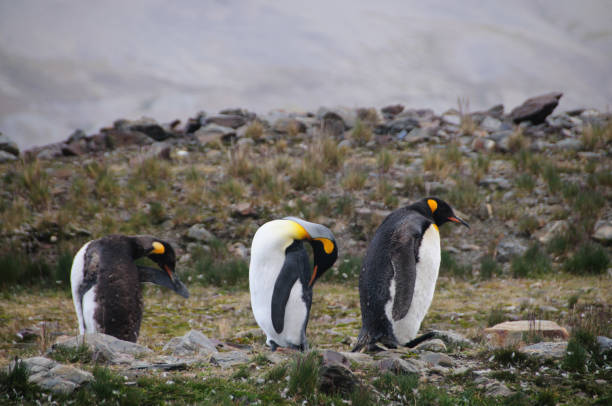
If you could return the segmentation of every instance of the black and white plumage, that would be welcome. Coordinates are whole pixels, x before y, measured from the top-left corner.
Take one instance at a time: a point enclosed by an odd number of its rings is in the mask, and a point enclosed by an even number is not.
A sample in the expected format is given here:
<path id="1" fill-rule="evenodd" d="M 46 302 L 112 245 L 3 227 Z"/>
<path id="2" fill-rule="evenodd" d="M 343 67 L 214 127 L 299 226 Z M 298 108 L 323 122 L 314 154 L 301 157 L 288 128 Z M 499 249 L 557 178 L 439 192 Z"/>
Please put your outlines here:
<path id="1" fill-rule="evenodd" d="M 397 344 L 411 346 L 418 343 L 415 338 L 432 301 L 438 274 L 441 258 L 439 226 L 449 221 L 455 222 L 469 227 L 467 223 L 456 216 L 451 208 L 446 202 L 434 197 L 428 197 L 408 206 L 399 209 L 388 215 L 376 231 L 369 245 L 363 264 L 359 280 L 359 287 L 362 318 L 362 326 L 354 352 L 366 346 L 369 351 L 379 350 L 378 342 L 389 348 L 396 348 Z"/>
<path id="2" fill-rule="evenodd" d="M 255 319 L 267 336 L 267 344 L 273 350 L 280 346 L 303 350 L 307 349 L 306 331 L 312 299 L 312 286 L 321 275 L 334 264 L 338 254 L 335 239 L 331 231 L 324 226 L 293 217 L 288 217 L 283 219 L 267 222 L 258 229 L 252 241 L 249 274 L 249 283 L 251 298 L 251 305 Z M 314 266 L 311 266 L 308 254 L 304 246 L 304 241 L 310 242 L 313 250 Z"/>
<path id="3" fill-rule="evenodd" d="M 172 289 L 182 296 L 187 298 L 189 294 L 186 288 L 174 273 L 175 267 L 175 254 L 171 245 L 152 236 L 138 236 L 111 235 L 86 243 L 77 253 L 74 258 L 71 271 L 71 283 L 73 299 L 78 320 L 80 334 L 101 332 L 123 340 L 135 342 L 138 338 L 143 309 L 141 283 L 149 282 Z M 161 267 L 159 269 L 136 265 L 133 261 L 146 256 Z"/>

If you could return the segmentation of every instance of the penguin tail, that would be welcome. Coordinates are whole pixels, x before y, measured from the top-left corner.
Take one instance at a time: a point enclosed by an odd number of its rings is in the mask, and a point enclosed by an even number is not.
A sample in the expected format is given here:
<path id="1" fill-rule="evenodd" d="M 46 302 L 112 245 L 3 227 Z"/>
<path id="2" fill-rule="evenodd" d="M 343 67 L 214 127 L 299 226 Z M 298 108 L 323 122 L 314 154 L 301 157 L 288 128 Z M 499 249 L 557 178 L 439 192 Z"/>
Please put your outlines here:
<path id="1" fill-rule="evenodd" d="M 405 344 L 404 345 L 405 347 L 412 348 L 423 342 L 435 337 L 435 332 L 429 332 L 419 336 Z"/>

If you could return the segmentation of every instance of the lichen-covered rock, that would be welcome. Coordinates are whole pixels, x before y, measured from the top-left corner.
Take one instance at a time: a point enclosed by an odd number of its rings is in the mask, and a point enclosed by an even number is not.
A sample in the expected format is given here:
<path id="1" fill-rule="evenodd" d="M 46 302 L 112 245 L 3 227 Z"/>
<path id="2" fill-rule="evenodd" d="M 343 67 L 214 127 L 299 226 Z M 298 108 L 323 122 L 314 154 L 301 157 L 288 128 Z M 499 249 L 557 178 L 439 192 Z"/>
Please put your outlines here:
<path id="1" fill-rule="evenodd" d="M 420 350 L 436 352 L 444 352 L 447 350 L 446 346 L 442 340 L 440 339 L 435 338 L 435 339 L 428 340 L 416 346 L 415 350 Z"/>
<path id="2" fill-rule="evenodd" d="M 484 330 L 484 338 L 490 347 L 505 347 L 520 344 L 524 339 L 524 335 L 539 336 L 549 339 L 567 340 L 569 337 L 567 330 L 556 323 L 548 320 L 520 320 L 518 321 L 511 321 L 498 324 Z"/>
<path id="3" fill-rule="evenodd" d="M 210 358 L 210 363 L 224 368 L 232 367 L 233 366 L 248 363 L 251 357 L 247 352 L 238 350 L 226 352 L 215 352 Z"/>
<path id="4" fill-rule="evenodd" d="M 567 348 L 567 341 L 559 341 L 557 342 L 542 342 L 523 347 L 520 351 L 529 355 L 536 356 L 544 358 L 561 358 L 565 356 Z"/>
<path id="5" fill-rule="evenodd" d="M 593 234 L 593 239 L 603 243 L 607 244 L 612 242 L 612 221 L 608 220 L 601 220 L 596 223 L 594 228 L 595 230 Z"/>
<path id="6" fill-rule="evenodd" d="M 39 386 L 43 389 L 58 393 L 62 393 L 67 394 L 71 393 L 80 386 L 85 383 L 93 380 L 93 376 L 90 372 L 84 371 L 75 367 L 58 363 L 50 359 L 43 357 L 33 357 L 16 362 L 23 362 L 29 373 L 28 381 Z M 15 368 L 15 363 L 13 362 L 10 368 Z"/>
<path id="7" fill-rule="evenodd" d="M 391 372 L 397 374 L 414 373 L 419 374 L 424 370 L 424 365 L 420 360 L 410 359 L 406 360 L 401 358 L 390 357 L 388 358 L 384 358 L 378 361 L 376 365 L 378 369 L 382 371 L 386 371 Z"/>

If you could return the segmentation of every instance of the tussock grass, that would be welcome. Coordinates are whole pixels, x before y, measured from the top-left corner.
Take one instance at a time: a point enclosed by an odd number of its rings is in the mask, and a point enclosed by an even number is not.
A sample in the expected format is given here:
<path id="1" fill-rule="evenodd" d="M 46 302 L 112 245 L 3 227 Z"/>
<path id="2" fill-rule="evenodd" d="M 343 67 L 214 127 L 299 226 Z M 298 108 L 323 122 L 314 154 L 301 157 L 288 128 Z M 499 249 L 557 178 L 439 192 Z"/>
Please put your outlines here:
<path id="1" fill-rule="evenodd" d="M 41 163 L 37 160 L 33 161 L 33 162 L 25 164 L 20 168 L 21 172 L 19 175 L 20 184 L 25 192 L 26 196 L 30 201 L 34 207 L 41 208 L 47 207 L 51 196 L 49 176 L 43 168 Z"/>
<path id="2" fill-rule="evenodd" d="M 522 215 L 518 221 L 517 228 L 520 233 L 525 236 L 530 236 L 538 229 L 540 225 L 538 220 L 536 217 L 529 215 Z"/>
<path id="3" fill-rule="evenodd" d="M 552 272 L 552 264 L 549 257 L 539 245 L 535 244 L 528 248 L 526 252 L 521 256 L 516 257 L 512 260 L 511 267 L 513 276 L 517 278 L 534 277 L 540 276 Z"/>
<path id="4" fill-rule="evenodd" d="M 357 256 L 348 255 L 338 260 L 335 267 L 328 271 L 325 275 L 324 280 L 343 283 L 350 282 L 357 285 L 362 265 L 362 258 Z"/>
<path id="5" fill-rule="evenodd" d="M 10 250 L 0 256 L 0 290 L 15 286 L 63 287 L 65 289 L 69 289 L 70 285 L 70 271 L 72 264 L 72 254 L 67 251 L 61 251 L 55 256 L 51 256 L 51 261 L 47 262 L 40 259 L 34 259 L 29 255 L 23 252 L 17 250 L 13 251 Z"/>
<path id="6" fill-rule="evenodd" d="M 289 368 L 289 379 L 288 386 L 290 395 L 299 396 L 308 399 L 314 396 L 319 383 L 319 368 L 321 364 L 321 356 L 316 352 L 312 351 L 304 354 L 298 354 L 294 361 L 291 364 Z"/>
<path id="7" fill-rule="evenodd" d="M 522 150 L 527 150 L 530 145 L 530 140 L 526 137 L 525 137 L 521 128 L 518 128 L 513 134 L 509 136 L 508 141 L 508 148 L 511 153 L 515 153 Z"/>
<path id="8" fill-rule="evenodd" d="M 502 269 L 500 265 L 491 255 L 486 255 L 481 258 L 480 263 L 480 270 L 479 274 L 481 279 L 491 279 L 494 274 L 499 277 L 502 273 Z"/>
<path id="9" fill-rule="evenodd" d="M 522 173 L 522 174 L 518 176 L 515 180 L 515 185 L 521 190 L 525 192 L 531 193 L 534 189 L 536 185 L 536 179 L 534 179 L 532 175 L 528 173 Z"/>
<path id="10" fill-rule="evenodd" d="M 343 177 L 341 182 L 343 187 L 345 190 L 354 191 L 362 190 L 364 188 L 368 175 L 366 171 L 356 166 L 354 166 L 346 169 Z"/>
<path id="11" fill-rule="evenodd" d="M 390 151 L 386 149 L 382 149 L 377 156 L 377 168 L 381 173 L 385 173 L 389 172 L 395 161 L 395 157 Z"/>
<path id="12" fill-rule="evenodd" d="M 377 201 L 381 202 L 388 208 L 393 209 L 397 207 L 399 200 L 395 193 L 394 189 L 390 182 L 383 176 L 379 176 L 374 193 L 373 192 L 372 198 Z"/>
<path id="13" fill-rule="evenodd" d="M 472 269 L 470 265 L 464 264 L 459 263 L 455 258 L 451 252 L 442 249 L 441 255 L 440 274 L 446 276 L 451 276 L 461 278 L 470 278 L 472 274 Z"/>
<path id="14" fill-rule="evenodd" d="M 361 120 L 357 120 L 354 128 L 351 133 L 351 137 L 357 146 L 365 146 L 368 142 L 372 140 L 373 135 L 371 127 L 365 124 Z"/>
<path id="15" fill-rule="evenodd" d="M 185 276 L 204 286 L 211 285 L 229 288 L 245 288 L 248 283 L 248 265 L 244 260 L 229 257 L 227 249 L 220 241 L 211 243 L 211 249 L 198 248 L 192 253 L 193 263 L 191 270 L 187 272 Z"/>
<path id="16" fill-rule="evenodd" d="M 587 242 L 581 245 L 574 254 L 564 262 L 564 270 L 571 273 L 578 274 L 601 274 L 605 273 L 610 263 L 610 259 L 607 250 L 597 243 Z"/>
<path id="17" fill-rule="evenodd" d="M 250 138 L 256 141 L 258 141 L 262 139 L 264 135 L 265 129 L 262 123 L 256 120 L 255 120 L 248 126 L 245 132 L 245 137 Z"/>
<path id="18" fill-rule="evenodd" d="M 290 182 L 294 189 L 300 191 L 304 191 L 322 187 L 325 182 L 325 176 L 322 170 L 317 167 L 312 166 L 306 162 L 302 162 L 294 171 L 290 178 Z"/>
<path id="19" fill-rule="evenodd" d="M 29 373 L 26 367 L 21 361 L 16 359 L 13 366 L 9 366 L 6 371 L 4 368 L 0 369 L 0 397 L 13 402 L 34 402 L 40 395 L 38 387 L 28 382 Z"/>
<path id="20" fill-rule="evenodd" d="M 487 317 L 487 327 L 491 327 L 504 322 L 508 319 L 505 313 L 500 305 L 497 306 L 491 309 Z"/>
<path id="21" fill-rule="evenodd" d="M 582 133 L 580 138 L 584 149 L 587 150 L 592 151 L 601 149 L 612 142 L 612 120 L 609 120 L 606 125 L 602 126 L 596 126 L 589 124 L 585 127 Z"/>

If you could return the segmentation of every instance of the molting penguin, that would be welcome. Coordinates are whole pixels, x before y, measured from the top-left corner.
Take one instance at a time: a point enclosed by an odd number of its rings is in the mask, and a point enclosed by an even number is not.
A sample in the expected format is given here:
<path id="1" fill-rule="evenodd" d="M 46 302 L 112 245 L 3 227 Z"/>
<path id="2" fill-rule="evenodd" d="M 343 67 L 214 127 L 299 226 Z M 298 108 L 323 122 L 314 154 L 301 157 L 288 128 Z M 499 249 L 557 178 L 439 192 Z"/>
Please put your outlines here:
<path id="1" fill-rule="evenodd" d="M 411 347 L 433 335 L 427 334 L 415 339 L 422 321 L 432 301 L 441 258 L 439 226 L 449 221 L 462 224 L 469 228 L 467 223 L 455 215 L 451 207 L 445 202 L 434 197 L 429 197 L 403 208 L 397 210 L 388 215 L 376 231 L 367 251 L 359 279 L 360 300 L 362 316 L 362 327 L 354 351 L 358 351 L 366 345 L 368 351 L 381 350 L 375 343 L 379 342 L 389 348 L 395 348 L 399 344 Z"/>
<path id="2" fill-rule="evenodd" d="M 306 330 L 312 299 L 312 286 L 321 275 L 334 264 L 338 254 L 335 238 L 330 230 L 324 226 L 293 217 L 287 217 L 283 219 L 267 222 L 258 229 L 252 241 L 249 274 L 249 281 L 252 309 L 257 323 L 267 335 L 267 345 L 274 351 L 278 346 L 302 350 L 307 349 Z M 308 254 L 303 243 L 306 239 L 311 244 L 314 258 L 314 267 L 311 267 Z"/>
<path id="3" fill-rule="evenodd" d="M 78 320 L 80 334 L 101 332 L 126 341 L 137 342 L 143 310 L 141 282 L 149 282 L 169 288 L 185 298 L 190 297 L 187 289 L 174 273 L 175 267 L 175 254 L 171 245 L 152 236 L 138 236 L 110 235 L 100 239 L 87 242 L 75 255 L 71 271 L 71 283 L 73 299 Z M 160 269 L 136 265 L 133 261 L 146 256 L 162 268 Z"/>

